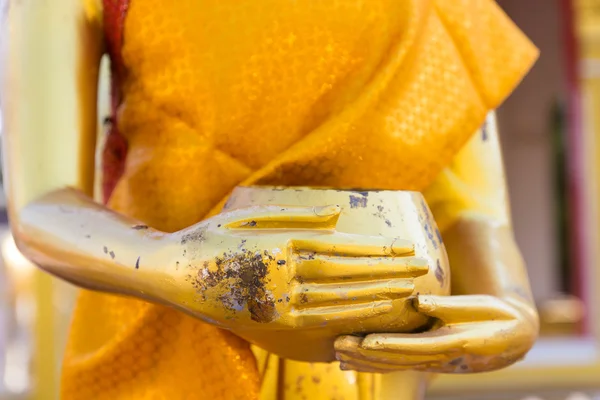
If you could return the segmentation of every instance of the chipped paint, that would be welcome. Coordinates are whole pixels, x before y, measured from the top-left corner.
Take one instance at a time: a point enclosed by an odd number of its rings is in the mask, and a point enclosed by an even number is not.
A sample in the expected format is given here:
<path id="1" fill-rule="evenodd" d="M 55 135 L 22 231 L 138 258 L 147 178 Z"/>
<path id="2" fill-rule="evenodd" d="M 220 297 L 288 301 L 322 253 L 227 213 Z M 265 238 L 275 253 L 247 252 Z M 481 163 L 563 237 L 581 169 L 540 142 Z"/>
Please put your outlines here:
<path id="1" fill-rule="evenodd" d="M 439 282 L 441 287 L 444 287 L 445 285 L 445 273 L 442 267 L 441 266 L 440 260 L 438 258 L 436 265 L 435 276 L 438 281 Z"/>
<path id="2" fill-rule="evenodd" d="M 252 320 L 262 323 L 268 323 L 276 318 L 275 302 L 273 297 L 267 289 L 269 266 L 274 260 L 272 256 L 258 252 L 243 249 L 237 252 L 225 253 L 220 257 L 216 257 L 215 265 L 204 264 L 199 270 L 192 284 L 204 298 L 209 290 L 217 287 L 223 292 L 217 296 L 219 300 L 228 310 L 235 312 L 245 308 L 249 311 Z"/>
<path id="3" fill-rule="evenodd" d="M 202 227 L 200 228 L 195 230 L 182 236 L 181 243 L 183 245 L 187 243 L 192 242 L 199 243 L 204 241 L 205 239 L 206 227 Z"/>
<path id="4" fill-rule="evenodd" d="M 441 243 L 436 240 L 436 236 L 441 239 L 441 235 L 438 236 L 437 232 L 435 237 L 432 226 L 436 226 L 433 220 L 429 209 L 423 199 L 421 199 L 421 206 L 423 214 L 426 217 L 422 219 L 424 229 L 428 239 L 432 243 L 433 247 L 437 250 Z M 437 231 L 437 227 L 436 230 Z"/>
<path id="5" fill-rule="evenodd" d="M 349 197 L 350 207 L 353 208 L 363 208 L 367 207 L 368 199 L 368 197 L 364 196 L 358 196 L 350 195 Z"/>
<path id="6" fill-rule="evenodd" d="M 481 128 L 481 138 L 483 142 L 485 142 L 487 141 L 489 137 L 488 130 L 488 120 L 486 119 Z"/>

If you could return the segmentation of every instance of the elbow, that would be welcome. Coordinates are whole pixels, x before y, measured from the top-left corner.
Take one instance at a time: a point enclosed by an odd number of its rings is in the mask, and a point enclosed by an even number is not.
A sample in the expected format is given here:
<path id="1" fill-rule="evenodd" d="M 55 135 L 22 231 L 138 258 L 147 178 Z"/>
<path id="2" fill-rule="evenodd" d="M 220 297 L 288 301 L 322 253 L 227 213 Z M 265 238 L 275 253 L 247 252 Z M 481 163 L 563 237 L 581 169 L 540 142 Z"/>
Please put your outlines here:
<path id="1" fill-rule="evenodd" d="M 16 246 L 20 253 L 27 259 L 37 265 L 43 265 L 42 261 L 39 256 L 34 250 L 36 248 L 35 241 L 36 236 L 28 226 L 24 224 L 18 212 L 9 212 L 9 220 L 10 232 Z"/>
<path id="2" fill-rule="evenodd" d="M 35 263 L 35 257 L 31 249 L 31 235 L 27 234 L 26 230 L 18 224 L 13 224 L 11 221 L 11 233 L 16 246 L 20 253 L 26 258 L 30 261 Z"/>

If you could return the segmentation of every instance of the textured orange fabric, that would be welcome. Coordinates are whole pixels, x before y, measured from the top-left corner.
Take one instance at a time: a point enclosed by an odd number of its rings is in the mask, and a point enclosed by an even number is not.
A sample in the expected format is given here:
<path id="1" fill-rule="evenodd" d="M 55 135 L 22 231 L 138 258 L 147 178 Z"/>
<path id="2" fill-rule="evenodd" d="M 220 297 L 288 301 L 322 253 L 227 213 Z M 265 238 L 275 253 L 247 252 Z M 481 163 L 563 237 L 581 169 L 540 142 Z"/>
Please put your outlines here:
<path id="1" fill-rule="evenodd" d="M 217 211 L 233 187 L 240 184 L 265 184 L 425 190 L 484 120 L 487 111 L 496 107 L 520 80 L 536 57 L 536 51 L 491 0 L 344 0 L 332 2 L 271 0 L 179 0 L 170 2 L 155 0 L 131 0 L 125 20 L 122 53 L 123 70 L 118 127 L 129 146 L 124 171 L 109 201 L 111 207 L 168 232 L 186 227 Z M 122 298 L 85 292 L 80 297 L 64 366 L 63 397 L 69 399 L 256 399 L 261 381 L 248 345 L 232 335 L 166 308 Z"/>

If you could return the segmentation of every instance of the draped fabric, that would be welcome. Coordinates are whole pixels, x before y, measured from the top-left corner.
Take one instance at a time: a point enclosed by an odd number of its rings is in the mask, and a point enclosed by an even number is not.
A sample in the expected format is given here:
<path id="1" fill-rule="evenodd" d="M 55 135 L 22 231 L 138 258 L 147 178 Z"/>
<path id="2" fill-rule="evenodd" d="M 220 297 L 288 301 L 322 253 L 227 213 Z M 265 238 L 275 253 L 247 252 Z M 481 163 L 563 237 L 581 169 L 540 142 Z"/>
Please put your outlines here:
<path id="1" fill-rule="evenodd" d="M 193 224 L 217 211 L 235 185 L 264 184 L 400 190 L 424 190 L 431 184 L 483 122 L 488 111 L 497 107 L 526 73 L 536 57 L 537 51 L 492 0 L 351 0 L 327 1 L 253 0 L 104 0 L 106 37 L 113 66 L 113 126 L 104 151 L 104 191 L 109 206 L 161 230 L 175 231 Z M 65 399 L 257 399 L 260 389 L 260 376 L 248 344 L 231 334 L 164 307 L 113 296 L 84 292 L 79 299 L 64 366 L 63 393 Z M 341 372 L 331 371 L 331 380 L 341 379 Z"/>

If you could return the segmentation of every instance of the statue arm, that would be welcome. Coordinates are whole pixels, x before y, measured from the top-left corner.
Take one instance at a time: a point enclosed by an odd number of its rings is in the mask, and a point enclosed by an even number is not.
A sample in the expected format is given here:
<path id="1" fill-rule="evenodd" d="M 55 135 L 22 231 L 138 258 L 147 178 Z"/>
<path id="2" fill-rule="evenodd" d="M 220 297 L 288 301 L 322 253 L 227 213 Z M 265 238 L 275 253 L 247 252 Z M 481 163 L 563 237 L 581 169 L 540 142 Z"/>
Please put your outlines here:
<path id="1" fill-rule="evenodd" d="M 472 295 L 483 294 L 490 295 L 521 304 L 525 311 L 538 323 L 525 264 L 515 241 L 513 233 L 500 145 L 496 125 L 495 118 L 492 113 L 484 128 L 468 144 L 457 157 L 451 168 L 447 170 L 425 195 L 431 198 L 430 203 L 434 215 L 439 215 L 443 225 L 441 229 L 452 269 L 452 294 L 457 295 Z M 444 201 L 442 195 L 437 195 L 435 191 L 446 193 Z"/>
<path id="2" fill-rule="evenodd" d="M 514 239 L 510 219 L 500 147 L 493 116 L 488 119 L 487 128 L 477 133 L 436 181 L 424 194 L 440 227 L 451 265 L 452 296 L 417 295 L 414 304 L 417 310 L 432 317 L 436 328 L 423 333 L 409 335 L 393 334 L 372 334 L 363 339 L 345 336 L 336 340 L 336 349 L 343 368 L 374 372 L 386 372 L 408 369 L 447 373 L 483 372 L 505 367 L 521 359 L 532 346 L 537 336 L 539 324 L 524 263 Z"/>

